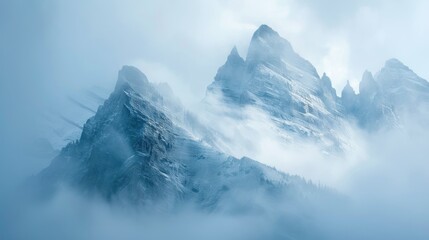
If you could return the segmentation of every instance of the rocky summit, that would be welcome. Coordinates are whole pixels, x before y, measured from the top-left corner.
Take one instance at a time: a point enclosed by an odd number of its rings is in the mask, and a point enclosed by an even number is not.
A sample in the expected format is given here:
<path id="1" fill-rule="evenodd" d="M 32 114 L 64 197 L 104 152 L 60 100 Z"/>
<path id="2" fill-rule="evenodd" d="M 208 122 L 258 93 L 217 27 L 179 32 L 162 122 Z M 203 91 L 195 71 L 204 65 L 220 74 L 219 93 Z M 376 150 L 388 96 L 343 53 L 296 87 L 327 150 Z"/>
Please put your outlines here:
<path id="1" fill-rule="evenodd" d="M 118 80 L 114 91 L 92 118 L 85 123 L 80 139 L 67 145 L 49 166 L 36 177 L 43 187 L 51 191 L 64 184 L 90 195 L 100 196 L 108 201 L 130 203 L 134 205 L 156 207 L 163 210 L 174 209 L 182 205 L 192 205 L 209 211 L 237 209 L 258 209 L 257 195 L 275 202 L 282 198 L 285 202 L 300 199 L 308 199 L 307 195 L 324 191 L 299 177 L 287 175 L 248 158 L 237 159 L 217 151 L 206 144 L 191 137 L 187 131 L 173 123 L 169 117 L 170 113 L 157 89 L 147 80 L 146 76 L 134 67 L 125 66 L 119 73 Z M 237 194 L 242 192 L 247 194 Z"/>
<path id="2" fill-rule="evenodd" d="M 346 130 L 348 126 L 358 125 L 362 129 L 366 131 L 377 131 L 382 129 L 400 126 L 406 112 L 421 112 L 429 102 L 429 83 L 417 75 L 408 67 L 396 59 L 390 59 L 375 77 L 367 70 L 363 75 L 358 94 L 347 82 L 339 97 L 332 85 L 331 80 L 325 73 L 320 77 L 315 68 L 311 63 L 296 53 L 289 42 L 268 26 L 262 24 L 254 33 L 249 46 L 247 56 L 244 60 L 234 47 L 223 66 L 219 68 L 214 80 L 207 88 L 205 102 L 208 106 L 213 105 L 212 100 L 220 101 L 223 106 L 238 111 L 250 106 L 265 112 L 278 128 L 279 135 L 283 136 L 288 142 L 302 140 L 315 142 L 330 152 L 342 151 L 351 139 Z"/>

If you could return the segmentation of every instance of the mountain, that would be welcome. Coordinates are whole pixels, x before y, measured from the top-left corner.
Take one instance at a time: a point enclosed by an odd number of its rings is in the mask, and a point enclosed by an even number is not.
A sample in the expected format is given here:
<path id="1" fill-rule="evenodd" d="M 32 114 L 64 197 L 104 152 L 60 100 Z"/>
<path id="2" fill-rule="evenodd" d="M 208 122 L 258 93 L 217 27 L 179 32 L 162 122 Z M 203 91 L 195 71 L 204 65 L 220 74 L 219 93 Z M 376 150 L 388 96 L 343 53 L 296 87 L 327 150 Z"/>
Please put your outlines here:
<path id="1" fill-rule="evenodd" d="M 429 101 L 429 83 L 396 59 L 390 59 L 375 77 L 369 72 L 364 72 L 357 95 L 348 82 L 338 98 L 329 78 L 325 73 L 320 77 L 313 65 L 295 52 L 288 41 L 266 25 L 262 25 L 253 35 L 246 59 L 242 58 L 234 47 L 223 66 L 219 68 L 214 81 L 208 88 L 204 102 L 208 112 L 214 109 L 229 109 L 227 114 L 219 114 L 219 120 L 231 118 L 235 121 L 220 122 L 224 129 L 202 123 L 197 116 L 185 110 L 167 85 L 150 83 L 146 76 L 136 68 L 125 65 L 119 72 L 115 90 L 83 126 L 80 138 L 68 144 L 46 169 L 35 178 L 48 190 L 54 190 L 63 183 L 91 195 L 98 195 L 109 201 L 129 202 L 145 206 L 154 204 L 169 208 L 184 204 L 192 203 L 205 209 L 236 209 L 244 206 L 251 208 L 259 205 L 252 200 L 243 201 L 243 197 L 257 200 L 261 193 L 264 199 L 287 201 L 291 198 L 303 200 L 310 196 L 324 191 L 298 177 L 288 175 L 245 157 L 238 159 L 227 154 L 220 140 L 228 130 L 231 138 L 242 138 L 240 144 L 246 145 L 249 138 L 257 139 L 262 135 L 239 136 L 233 127 L 243 128 L 236 120 L 249 118 L 249 107 L 263 112 L 269 119 L 257 119 L 255 126 L 264 133 L 273 129 L 264 128 L 265 121 L 275 123 L 274 132 L 287 142 L 302 139 L 313 141 L 331 151 L 340 151 L 348 144 L 342 127 L 355 120 L 363 129 L 376 130 L 385 126 L 396 126 L 407 113 L 427 108 Z M 272 142 L 259 147 L 271 149 Z"/>
<path id="2" fill-rule="evenodd" d="M 264 111 L 278 127 L 280 132 L 289 140 L 302 138 L 320 143 L 328 148 L 341 148 L 344 143 L 336 131 L 344 124 L 342 117 L 342 107 L 329 78 L 325 73 L 321 78 L 313 65 L 295 52 L 289 42 L 268 26 L 262 24 L 254 33 L 250 43 L 246 60 L 240 57 L 235 46 L 229 55 L 225 64 L 219 68 L 213 83 L 208 86 L 205 101 L 208 105 L 213 105 L 213 99 L 219 100 L 226 108 L 230 107 L 239 110 L 250 106 Z"/>
<path id="3" fill-rule="evenodd" d="M 376 130 L 384 128 L 389 128 L 403 124 L 405 119 L 411 114 L 415 116 L 427 111 L 429 104 L 429 82 L 420 77 L 396 58 L 386 61 L 385 65 L 374 77 L 370 72 L 366 71 L 363 76 L 359 86 L 359 94 L 355 94 L 353 89 L 348 85 L 344 88 L 341 100 L 346 112 L 355 119 L 362 128 L 370 130 Z"/>
<path id="4" fill-rule="evenodd" d="M 376 76 L 376 80 L 382 89 L 383 94 L 397 111 L 408 110 L 413 111 L 422 104 L 424 105 L 429 103 L 429 82 L 415 74 L 412 70 L 397 59 L 390 59 Z"/>
<path id="5" fill-rule="evenodd" d="M 199 207 L 210 210 L 223 209 L 239 209 L 254 208 L 258 206 L 259 196 L 267 200 L 276 201 L 298 198 L 304 201 L 312 194 L 323 191 L 299 177 L 285 174 L 247 158 L 237 159 L 217 151 L 200 141 L 190 136 L 188 132 L 174 123 L 168 116 L 172 115 L 154 84 L 150 83 L 144 74 L 134 67 L 125 66 L 119 73 L 115 90 L 93 116 L 84 125 L 80 139 L 67 145 L 48 167 L 36 176 L 37 181 L 49 192 L 64 184 L 70 186 L 90 195 L 97 195 L 111 202 L 125 202 L 145 206 L 156 206 L 162 209 L 170 209 L 185 204 L 194 204 Z"/>
<path id="6" fill-rule="evenodd" d="M 397 59 L 390 59 L 375 77 L 368 70 L 363 74 L 357 94 L 348 82 L 338 97 L 329 77 L 325 73 L 320 77 L 312 64 L 295 52 L 290 43 L 267 25 L 261 25 L 253 34 L 245 59 L 241 57 L 235 47 L 231 51 L 224 65 L 219 68 L 213 82 L 207 87 L 206 96 L 203 102 L 207 112 L 213 112 L 217 115 L 239 119 L 250 118 L 246 112 L 250 108 L 262 111 L 276 126 L 276 133 L 284 140 L 285 144 L 302 140 L 314 142 L 326 152 L 341 152 L 347 149 L 350 145 L 351 140 L 347 128 L 355 123 L 365 131 L 376 131 L 380 129 L 400 126 L 409 113 L 427 111 L 429 100 L 429 83 L 420 77 Z M 227 142 L 228 137 L 219 130 L 217 136 L 220 142 Z"/>

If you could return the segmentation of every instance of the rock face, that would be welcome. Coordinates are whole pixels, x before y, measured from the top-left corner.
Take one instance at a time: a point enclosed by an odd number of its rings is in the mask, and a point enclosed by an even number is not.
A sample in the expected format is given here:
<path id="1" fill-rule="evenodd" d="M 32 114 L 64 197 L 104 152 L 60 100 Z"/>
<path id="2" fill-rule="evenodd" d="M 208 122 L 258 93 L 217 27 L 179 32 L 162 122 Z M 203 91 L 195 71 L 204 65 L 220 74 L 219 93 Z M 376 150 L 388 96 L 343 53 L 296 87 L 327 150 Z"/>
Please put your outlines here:
<path id="1" fill-rule="evenodd" d="M 244 80 L 242 76 L 245 69 L 245 62 L 239 55 L 237 51 L 236 47 L 234 47 L 231 52 L 227 59 L 226 63 L 220 68 L 215 78 L 215 82 L 208 87 L 209 91 L 215 91 L 219 89 L 226 98 L 225 99 L 233 103 L 242 101 L 243 96 L 246 85 L 245 87 L 246 82 Z"/>
<path id="2" fill-rule="evenodd" d="M 321 78 L 313 65 L 295 52 L 289 42 L 268 26 L 262 25 L 256 30 L 251 40 L 246 59 L 241 58 L 235 47 L 231 52 L 225 64 L 219 68 L 213 83 L 208 86 L 205 102 L 210 105 L 211 99 L 219 99 L 225 108 L 231 107 L 235 111 L 251 106 L 264 111 L 278 127 L 278 132 L 290 139 L 301 139 L 312 140 L 330 150 L 341 150 L 347 143 L 347 135 L 342 133 L 342 127 L 355 122 L 363 129 L 373 131 L 388 127 L 400 125 L 405 112 L 426 109 L 429 102 L 429 83 L 417 75 L 397 59 L 388 60 L 382 70 L 374 76 L 367 70 L 363 75 L 358 95 L 353 89 L 348 82 L 338 98 L 329 78 L 325 73 Z"/>
<path id="3" fill-rule="evenodd" d="M 347 83 L 343 90 L 342 89 L 341 98 L 341 102 L 344 108 L 347 112 L 355 112 L 358 107 L 358 98 L 354 90 L 351 86 L 349 82 L 347 82 Z"/>
<path id="4" fill-rule="evenodd" d="M 429 101 L 429 82 L 428 82 L 420 77 L 397 59 L 391 59 L 386 62 L 384 68 L 376 75 L 376 79 L 382 90 L 384 95 L 393 106 L 399 110 L 404 110 L 404 108 L 411 108 L 420 106 L 422 104 L 427 104 Z"/>
<path id="5" fill-rule="evenodd" d="M 333 126 L 338 126 L 342 124 L 339 100 L 331 84 L 331 80 L 325 74 L 320 78 L 314 66 L 295 52 L 290 43 L 269 27 L 263 24 L 254 34 L 251 40 L 246 60 L 242 59 L 234 48 L 223 66 L 219 68 L 215 80 L 207 89 L 207 100 L 216 96 L 229 105 L 235 107 L 254 106 L 266 112 L 278 126 L 280 130 L 294 138 L 299 138 L 303 137 L 317 141 L 328 142 L 330 146 L 342 146 L 337 137 L 331 132 Z"/>
<path id="6" fill-rule="evenodd" d="M 346 86 L 343 91 L 342 101 L 348 115 L 354 118 L 362 128 L 370 130 L 377 130 L 383 128 L 388 128 L 400 125 L 407 116 L 411 113 L 417 115 L 423 112 L 427 112 L 429 101 L 429 82 L 416 75 L 412 70 L 396 59 L 391 59 L 386 61 L 385 65 L 374 78 L 370 72 L 366 71 L 363 76 L 359 86 L 359 94 L 354 96 L 351 92 L 352 90 L 350 86 Z"/>
<path id="7" fill-rule="evenodd" d="M 163 98 L 147 79 L 145 75 L 135 68 L 126 66 L 119 72 L 118 81 L 114 91 L 93 117 L 85 123 L 80 140 L 68 144 L 48 167 L 37 176 L 42 185 L 54 188 L 60 184 L 68 184 L 89 194 L 99 195 L 110 201 L 123 201 L 145 206 L 152 205 L 169 208 L 184 204 L 194 203 L 198 206 L 208 210 L 234 208 L 234 204 L 243 208 L 257 206 L 250 200 L 240 204 L 240 198 L 261 194 L 268 199 L 275 199 L 280 196 L 302 196 L 306 194 L 319 191 L 319 189 L 299 178 L 284 174 L 247 158 L 237 159 L 218 152 L 189 136 L 185 130 L 179 127 L 170 120 L 167 108 L 163 103 Z M 243 191 L 247 194 L 236 194 Z"/>

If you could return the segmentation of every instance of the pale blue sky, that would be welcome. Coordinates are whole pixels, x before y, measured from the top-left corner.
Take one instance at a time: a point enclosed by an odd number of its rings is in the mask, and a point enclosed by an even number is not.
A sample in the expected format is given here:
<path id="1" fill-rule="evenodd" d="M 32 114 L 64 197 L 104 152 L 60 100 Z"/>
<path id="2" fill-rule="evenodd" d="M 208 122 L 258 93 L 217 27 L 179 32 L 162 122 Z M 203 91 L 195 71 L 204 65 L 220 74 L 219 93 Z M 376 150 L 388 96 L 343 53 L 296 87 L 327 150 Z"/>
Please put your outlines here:
<path id="1" fill-rule="evenodd" d="M 206 86 L 212 81 L 217 69 L 225 60 L 228 52 L 236 44 L 241 55 L 245 55 L 252 32 L 262 23 L 268 24 L 290 41 L 297 51 L 315 65 L 320 74 L 326 72 L 331 76 L 338 91 L 348 79 L 356 86 L 364 70 L 377 71 L 389 57 L 397 57 L 425 78 L 429 77 L 425 59 L 429 52 L 429 18 L 425 11 L 429 4 L 424 0 L 408 1 L 402 0 L 394 1 L 378 0 L 346 1 L 334 0 L 328 1 L 304 0 L 228 1 L 224 0 L 206 1 L 139 1 L 135 0 L 115 1 L 54 1 L 48 0 L 32 1 L 18 0 L 8 3 L 2 0 L 1 28 L 2 44 L 6 52 L 2 57 L 2 63 L 11 64 L 9 68 L 25 68 L 29 76 L 22 76 L 26 84 L 33 84 L 51 93 L 55 90 L 78 88 L 95 83 L 111 87 L 115 79 L 117 70 L 124 64 L 134 64 L 141 68 L 152 81 L 168 81 L 187 104 L 194 103 L 203 97 Z"/>

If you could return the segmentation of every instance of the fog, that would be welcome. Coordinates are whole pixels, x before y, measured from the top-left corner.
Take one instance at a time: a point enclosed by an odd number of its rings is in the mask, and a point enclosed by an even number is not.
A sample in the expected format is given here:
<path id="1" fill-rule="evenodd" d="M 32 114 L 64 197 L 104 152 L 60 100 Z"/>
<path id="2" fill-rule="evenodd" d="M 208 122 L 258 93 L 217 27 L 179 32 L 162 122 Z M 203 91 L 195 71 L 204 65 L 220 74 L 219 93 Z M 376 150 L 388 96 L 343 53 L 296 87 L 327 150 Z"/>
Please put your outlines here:
<path id="1" fill-rule="evenodd" d="M 5 0 L 0 3 L 0 239 L 282 239 L 292 239 L 302 233 L 302 239 L 429 239 L 429 193 L 427 189 L 429 178 L 427 117 L 409 115 L 402 127 L 369 134 L 352 125 L 343 127 L 351 146 L 341 155 L 326 154 L 318 145 L 303 140 L 285 144 L 268 116 L 258 110 L 250 108 L 243 110 L 246 119 L 234 119 L 205 114 L 199 108 L 207 87 L 212 81 L 218 67 L 224 63 L 230 49 L 236 44 L 241 55 L 245 57 L 251 34 L 262 23 L 268 24 L 290 41 L 298 53 L 314 63 L 319 73 L 328 72 L 338 93 L 349 79 L 355 89 L 365 68 L 376 72 L 387 58 L 396 57 L 404 61 L 425 79 L 429 78 L 426 58 L 428 54 L 429 28 L 426 10 L 429 6 L 426 1 L 328 1 L 323 3 L 311 0 L 265 1 L 212 1 L 208 2 L 188 1 L 53 1 Z M 171 214 L 137 211 L 129 206 L 112 206 L 100 199 L 89 198 L 66 186 L 51 198 L 43 200 L 28 198 L 22 187 L 25 181 L 49 165 L 55 153 L 38 151 L 35 145 L 40 133 L 40 114 L 52 109 L 68 113 L 67 97 L 94 87 L 102 88 L 107 92 L 113 89 L 118 70 L 125 64 L 136 65 L 154 82 L 167 82 L 186 107 L 198 114 L 202 121 L 208 123 L 222 133 L 224 137 L 218 144 L 220 149 L 236 157 L 248 156 L 281 171 L 302 176 L 316 184 L 332 188 L 345 199 L 338 205 L 323 201 L 312 203 L 308 209 L 274 208 L 268 203 L 262 213 L 238 215 L 227 213 L 213 213 L 201 212 L 190 207 Z"/>
<path id="2" fill-rule="evenodd" d="M 312 139 L 300 137 L 286 131 L 272 120 L 271 116 L 262 110 L 252 106 L 247 106 L 242 109 L 223 104 L 222 100 L 210 97 L 205 99 L 209 104 L 202 104 L 196 111 L 198 117 L 203 124 L 212 128 L 218 136 L 214 144 L 220 150 L 238 158 L 246 156 L 257 160 L 267 165 L 272 166 L 281 171 L 302 176 L 318 184 L 326 185 L 342 189 L 344 177 L 366 158 L 366 151 L 365 132 L 352 124 L 346 123 L 338 129 L 336 133 L 340 139 L 346 143 L 342 150 L 338 151 L 328 149 L 329 145 L 324 145 L 322 141 L 317 142 Z"/>
<path id="3" fill-rule="evenodd" d="M 0 204 L 0 233 L 3 239 L 165 239 L 353 239 L 425 239 L 429 237 L 428 227 L 429 219 L 427 182 L 429 183 L 427 138 L 429 131 L 426 125 L 427 114 L 405 115 L 403 126 L 372 133 L 365 132 L 352 125 L 345 128 L 352 146 L 343 155 L 326 154 L 319 145 L 304 140 L 284 142 L 266 113 L 248 107 L 237 115 L 237 110 L 223 115 L 198 112 L 200 119 L 214 128 L 225 136 L 217 147 L 237 157 L 248 156 L 288 173 L 301 175 L 317 184 L 331 188 L 339 197 L 334 199 L 328 198 L 312 199 L 308 202 L 287 204 L 267 201 L 264 196 L 252 195 L 262 207 L 262 211 L 244 213 L 203 211 L 192 205 L 171 212 L 142 209 L 127 205 L 115 205 L 96 197 L 88 197 L 75 189 L 65 186 L 48 199 L 33 198 L 23 187 L 21 182 L 3 192 Z M 9 157 L 27 162 L 31 165 L 8 169 L 20 176 L 11 179 L 25 179 L 49 163 L 49 156 L 34 156 L 32 152 L 16 152 Z M 239 200 L 250 196 L 238 192 Z M 226 106 L 214 105 L 225 111 Z M 13 147 L 10 152 L 17 150 Z"/>
<path id="4" fill-rule="evenodd" d="M 190 206 L 172 212 L 145 210 L 126 205 L 113 205 L 95 197 L 88 197 L 67 187 L 63 188 L 51 198 L 42 200 L 29 198 L 21 192 L 2 196 L 0 226 L 3 239 L 115 239 L 119 238 L 132 239 L 265 239 L 402 239 L 427 239 L 429 235 L 428 229 L 429 217 L 427 184 L 429 180 L 427 157 L 429 153 L 427 142 L 428 129 L 413 120 L 411 124 L 398 129 L 371 135 L 365 137 L 366 144 L 352 168 L 348 167 L 342 169 L 324 160 L 301 163 L 311 169 L 313 164 L 323 171 L 332 167 L 337 171 L 345 171 L 334 179 L 339 183 L 335 190 L 342 200 L 330 202 L 332 199 L 314 199 L 310 202 L 293 205 L 278 203 L 266 202 L 262 196 L 260 202 L 265 210 L 239 214 L 231 212 L 206 212 Z M 318 158 L 317 154 L 310 154 L 308 157 Z M 274 156 L 277 151 L 267 156 Z M 325 175 L 332 175 L 328 170 Z M 322 164 L 327 166 L 320 168 Z"/>

